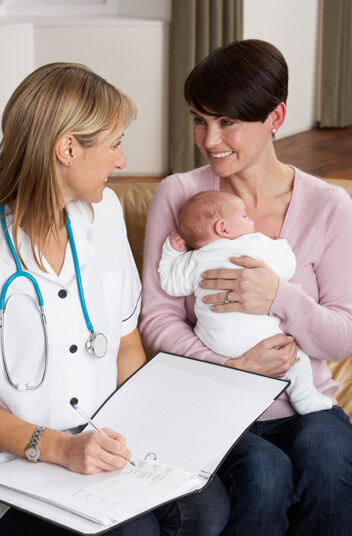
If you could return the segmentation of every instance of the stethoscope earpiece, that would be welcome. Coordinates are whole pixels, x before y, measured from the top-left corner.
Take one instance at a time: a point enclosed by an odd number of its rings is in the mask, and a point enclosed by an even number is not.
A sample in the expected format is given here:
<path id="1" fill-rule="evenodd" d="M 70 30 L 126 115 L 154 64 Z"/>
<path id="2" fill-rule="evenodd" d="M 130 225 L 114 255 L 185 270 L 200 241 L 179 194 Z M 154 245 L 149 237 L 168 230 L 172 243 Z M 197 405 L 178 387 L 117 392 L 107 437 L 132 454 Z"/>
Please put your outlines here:
<path id="1" fill-rule="evenodd" d="M 31 379 L 33 380 L 29 380 L 26 384 L 27 388 L 31 388 L 35 387 L 36 383 L 35 380 Z"/>
<path id="2" fill-rule="evenodd" d="M 19 391 L 32 390 L 37 388 L 38 387 L 34 379 L 31 379 L 24 384 L 24 383 L 20 383 L 16 384 L 16 389 Z"/>

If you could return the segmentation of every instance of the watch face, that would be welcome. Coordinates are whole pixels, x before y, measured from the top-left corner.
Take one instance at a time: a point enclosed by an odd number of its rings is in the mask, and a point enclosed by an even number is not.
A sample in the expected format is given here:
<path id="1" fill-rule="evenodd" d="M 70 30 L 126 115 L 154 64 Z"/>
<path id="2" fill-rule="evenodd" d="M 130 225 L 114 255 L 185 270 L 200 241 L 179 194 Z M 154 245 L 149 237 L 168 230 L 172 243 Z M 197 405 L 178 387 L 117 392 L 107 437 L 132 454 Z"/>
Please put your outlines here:
<path id="1" fill-rule="evenodd" d="M 28 460 L 32 461 L 36 461 L 39 459 L 40 453 L 39 448 L 37 447 L 32 447 L 30 446 L 26 448 L 26 453 Z"/>

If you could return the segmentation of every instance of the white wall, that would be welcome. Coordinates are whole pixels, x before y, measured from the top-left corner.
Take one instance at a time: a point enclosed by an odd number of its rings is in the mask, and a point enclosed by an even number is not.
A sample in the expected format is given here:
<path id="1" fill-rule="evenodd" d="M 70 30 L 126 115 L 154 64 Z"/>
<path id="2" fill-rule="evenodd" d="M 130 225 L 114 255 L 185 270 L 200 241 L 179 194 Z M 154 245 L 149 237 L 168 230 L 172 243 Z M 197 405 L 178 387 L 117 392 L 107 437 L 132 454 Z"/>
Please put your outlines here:
<path id="1" fill-rule="evenodd" d="M 318 18 L 319 0 L 244 0 L 244 39 L 255 38 L 266 40 L 278 47 L 285 57 L 289 68 L 289 91 L 286 121 L 277 134 L 277 138 L 288 136 L 313 128 L 315 124 L 316 74 Z"/>
<path id="2" fill-rule="evenodd" d="M 244 39 L 255 38 L 266 40 L 272 43 L 280 49 L 284 55 L 288 64 L 290 76 L 289 83 L 288 111 L 285 123 L 277 134 L 277 138 L 289 136 L 313 128 L 315 124 L 315 120 L 317 41 L 319 0 L 244 0 Z M 161 18 L 171 20 L 171 0 L 119 0 L 119 13 L 124 15 Z"/>
<path id="3" fill-rule="evenodd" d="M 78 61 L 86 64 L 134 98 L 139 109 L 139 119 L 126 132 L 124 147 L 128 164 L 126 175 L 164 175 L 168 170 L 168 61 L 169 27 L 167 22 L 154 22 L 150 19 L 160 19 L 167 21 L 171 18 L 171 0 L 87 0 L 86 4 L 100 4 L 105 9 L 118 8 L 120 15 L 139 17 L 132 21 L 120 19 L 116 16 L 102 17 L 50 17 L 26 17 L 27 21 L 33 20 L 35 25 L 25 24 L 20 29 L 10 17 L 0 15 L 0 63 L 1 73 L 6 73 L 0 84 L 0 113 L 12 92 L 21 80 L 38 65 L 53 61 Z M 270 41 L 282 51 L 289 65 L 290 76 L 287 120 L 276 137 L 283 137 L 314 127 L 314 111 L 317 44 L 318 0 L 244 0 L 244 38 L 258 38 Z M 0 7 L 15 5 L 5 0 L 0 0 Z M 51 5 L 55 4 L 55 0 L 44 0 Z M 67 0 L 56 0 L 59 4 Z M 142 21 L 141 16 L 149 20 Z"/>
<path id="4" fill-rule="evenodd" d="M 171 0 L 119 0 L 119 14 L 123 16 L 130 16 L 147 18 L 152 19 L 156 19 L 171 20 Z"/>
<path id="5" fill-rule="evenodd" d="M 71 61 L 85 64 L 134 99 L 138 109 L 138 120 L 126 130 L 123 145 L 127 163 L 124 175 L 163 175 L 169 170 L 168 154 L 168 23 L 130 20 L 103 21 L 102 26 L 88 26 L 84 25 L 67 27 L 57 26 L 40 26 L 35 29 L 35 61 L 37 66 L 56 61 Z"/>
<path id="6" fill-rule="evenodd" d="M 13 91 L 27 74 L 34 69 L 34 53 L 33 26 L 29 24 L 5 26 L 0 25 L 0 70 L 1 74 L 0 95 L 0 116 Z"/>
<path id="7" fill-rule="evenodd" d="M 243 39 L 253 38 L 263 39 L 272 43 L 279 48 L 284 55 L 288 64 L 290 75 L 287 119 L 277 134 L 277 138 L 288 136 L 313 128 L 315 123 L 316 76 L 318 17 L 319 0 L 244 0 L 244 18 Z M 123 15 L 161 18 L 171 20 L 171 0 L 119 0 L 119 12 Z"/>
<path id="8" fill-rule="evenodd" d="M 147 175 L 156 176 L 165 174 L 169 171 L 168 144 L 168 86 L 169 26 L 168 22 L 114 17 L 41 17 L 26 18 L 34 22 L 15 26 L 12 22 L 14 18 L 8 17 L 7 22 L 0 17 L 0 67 L 5 74 L 0 85 L 0 116 L 8 99 L 21 80 L 35 68 L 46 63 L 58 61 L 76 62 L 85 64 L 133 98 L 138 108 L 138 121 L 127 129 L 123 142 L 127 165 L 124 175 Z"/>
<path id="9" fill-rule="evenodd" d="M 71 17 L 75 15 L 118 15 L 118 4 L 119 0 L 0 0 L 0 15 L 9 16 L 45 16 L 47 15 L 56 16 L 64 14 Z"/>

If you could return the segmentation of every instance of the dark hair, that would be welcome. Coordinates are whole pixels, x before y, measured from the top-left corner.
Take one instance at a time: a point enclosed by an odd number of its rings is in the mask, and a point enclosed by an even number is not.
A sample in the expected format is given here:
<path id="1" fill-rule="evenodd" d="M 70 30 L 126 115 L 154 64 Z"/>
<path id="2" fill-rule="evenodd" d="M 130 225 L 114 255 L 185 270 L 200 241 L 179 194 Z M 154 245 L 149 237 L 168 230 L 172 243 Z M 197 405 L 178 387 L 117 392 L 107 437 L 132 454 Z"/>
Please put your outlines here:
<path id="1" fill-rule="evenodd" d="M 265 121 L 269 114 L 282 102 L 286 103 L 288 88 L 288 69 L 286 61 L 280 51 L 270 43 L 254 39 L 236 41 L 226 46 L 218 48 L 213 51 L 193 69 L 186 80 L 184 89 L 186 101 L 199 111 L 208 115 L 222 116 L 248 122 Z"/>

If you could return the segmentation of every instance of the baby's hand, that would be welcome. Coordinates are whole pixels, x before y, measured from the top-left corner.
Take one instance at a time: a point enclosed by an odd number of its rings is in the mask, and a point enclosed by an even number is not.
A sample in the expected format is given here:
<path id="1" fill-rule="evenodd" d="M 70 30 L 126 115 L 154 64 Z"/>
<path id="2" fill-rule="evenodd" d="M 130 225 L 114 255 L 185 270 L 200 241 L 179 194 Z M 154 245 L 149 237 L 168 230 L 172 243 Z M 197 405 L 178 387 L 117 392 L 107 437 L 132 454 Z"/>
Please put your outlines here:
<path id="1" fill-rule="evenodd" d="M 178 231 L 174 231 L 170 234 L 169 238 L 171 247 L 175 250 L 179 252 L 184 252 L 186 248 L 186 243 L 184 239 L 181 236 Z"/>

